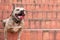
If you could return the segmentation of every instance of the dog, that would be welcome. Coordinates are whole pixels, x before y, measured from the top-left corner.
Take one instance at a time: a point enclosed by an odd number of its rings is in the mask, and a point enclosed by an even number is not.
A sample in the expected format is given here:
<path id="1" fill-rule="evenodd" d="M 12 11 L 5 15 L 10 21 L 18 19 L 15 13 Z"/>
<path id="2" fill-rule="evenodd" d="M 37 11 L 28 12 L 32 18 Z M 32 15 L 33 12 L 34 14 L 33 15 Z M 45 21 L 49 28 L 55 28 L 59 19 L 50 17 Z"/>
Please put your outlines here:
<path id="1" fill-rule="evenodd" d="M 4 20 L 3 20 L 4 32 L 4 40 L 7 40 L 7 33 L 8 31 L 12 33 L 19 32 L 19 34 L 17 35 L 19 35 L 17 40 L 20 40 L 20 34 L 24 25 L 24 22 L 25 10 L 23 7 L 15 7 L 12 12 L 11 16 L 8 18 Z"/>

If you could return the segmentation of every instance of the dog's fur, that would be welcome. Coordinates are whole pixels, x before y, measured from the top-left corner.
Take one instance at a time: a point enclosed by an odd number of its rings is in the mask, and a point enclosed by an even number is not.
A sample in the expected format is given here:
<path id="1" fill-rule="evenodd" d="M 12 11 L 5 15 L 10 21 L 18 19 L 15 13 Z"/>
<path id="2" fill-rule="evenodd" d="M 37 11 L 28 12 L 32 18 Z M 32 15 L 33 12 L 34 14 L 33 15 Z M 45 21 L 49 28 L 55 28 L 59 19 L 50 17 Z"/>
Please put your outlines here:
<path id="1" fill-rule="evenodd" d="M 7 40 L 7 33 L 8 31 L 14 33 L 15 32 L 19 32 L 19 36 L 20 38 L 20 33 L 22 29 L 22 28 L 24 25 L 24 19 L 22 18 L 23 19 L 19 19 L 18 16 L 17 18 L 15 14 L 19 14 L 23 14 L 24 17 L 25 15 L 25 13 L 24 8 L 16 7 L 15 7 L 12 12 L 11 16 L 7 19 L 3 20 L 4 30 L 4 37 L 5 39 L 3 40 Z M 22 10 L 23 12 L 24 13 L 21 12 Z M 20 40 L 19 38 L 18 40 Z M 22 15 L 21 15 L 21 16 L 22 16 Z"/>

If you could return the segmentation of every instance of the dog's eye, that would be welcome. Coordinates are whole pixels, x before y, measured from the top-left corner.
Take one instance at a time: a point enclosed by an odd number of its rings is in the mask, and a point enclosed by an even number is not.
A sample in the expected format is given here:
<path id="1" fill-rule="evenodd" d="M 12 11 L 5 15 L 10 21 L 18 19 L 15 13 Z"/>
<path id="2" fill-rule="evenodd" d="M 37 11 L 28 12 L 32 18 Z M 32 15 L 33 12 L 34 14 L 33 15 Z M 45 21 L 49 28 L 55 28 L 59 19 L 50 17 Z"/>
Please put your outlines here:
<path id="1" fill-rule="evenodd" d="M 16 11 L 19 11 L 19 9 L 16 9 Z"/>

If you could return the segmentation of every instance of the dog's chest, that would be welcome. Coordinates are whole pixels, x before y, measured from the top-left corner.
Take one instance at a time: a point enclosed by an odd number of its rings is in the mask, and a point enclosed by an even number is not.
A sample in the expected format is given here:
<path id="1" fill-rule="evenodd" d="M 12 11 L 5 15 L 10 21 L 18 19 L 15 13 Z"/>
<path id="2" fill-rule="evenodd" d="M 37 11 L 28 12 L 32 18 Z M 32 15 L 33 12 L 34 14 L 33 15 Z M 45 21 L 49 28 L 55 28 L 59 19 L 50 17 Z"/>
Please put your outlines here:
<path id="1" fill-rule="evenodd" d="M 13 27 L 17 27 L 22 26 L 20 24 L 22 23 L 16 23 L 12 20 L 8 20 L 6 23 L 7 26 Z"/>
<path id="2" fill-rule="evenodd" d="M 8 25 L 11 25 L 11 27 L 17 27 L 22 26 L 20 24 L 22 23 L 18 23 L 12 22 Z"/>
<path id="3" fill-rule="evenodd" d="M 16 23 L 12 20 L 8 20 L 6 23 L 6 27 L 8 30 L 9 32 L 11 30 L 16 32 L 22 28 L 21 23 Z"/>
<path id="4" fill-rule="evenodd" d="M 20 26 L 20 23 L 13 23 L 13 26 Z"/>

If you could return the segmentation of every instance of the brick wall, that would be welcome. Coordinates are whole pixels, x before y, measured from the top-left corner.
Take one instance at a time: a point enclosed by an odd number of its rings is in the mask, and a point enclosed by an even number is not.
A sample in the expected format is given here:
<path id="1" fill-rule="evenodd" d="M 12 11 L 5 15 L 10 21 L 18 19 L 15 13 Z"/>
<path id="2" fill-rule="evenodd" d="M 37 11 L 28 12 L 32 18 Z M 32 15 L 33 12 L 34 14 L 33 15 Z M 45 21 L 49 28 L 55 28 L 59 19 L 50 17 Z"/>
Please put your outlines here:
<path id="1" fill-rule="evenodd" d="M 9 17 L 12 11 L 13 5 L 11 4 L 15 4 L 17 6 L 21 6 L 22 5 L 27 11 L 27 13 L 25 17 L 25 24 L 23 25 L 25 25 L 21 36 L 21 40 L 60 40 L 59 36 L 60 38 L 60 31 L 58 30 L 42 30 L 45 29 L 60 29 L 60 0 L 0 0 L 0 33 L 1 37 L 0 35 L 0 40 L 4 40 L 4 35 L 3 37 L 4 32 L 3 31 L 4 27 L 2 25 L 1 19 L 2 20 Z M 18 33 L 13 33 L 15 34 L 8 33 L 8 40 L 16 40 L 17 38 Z"/>

